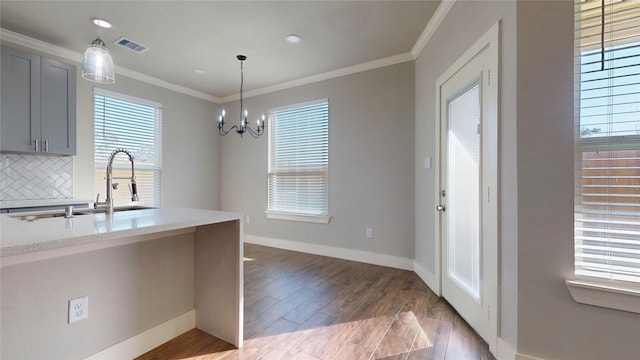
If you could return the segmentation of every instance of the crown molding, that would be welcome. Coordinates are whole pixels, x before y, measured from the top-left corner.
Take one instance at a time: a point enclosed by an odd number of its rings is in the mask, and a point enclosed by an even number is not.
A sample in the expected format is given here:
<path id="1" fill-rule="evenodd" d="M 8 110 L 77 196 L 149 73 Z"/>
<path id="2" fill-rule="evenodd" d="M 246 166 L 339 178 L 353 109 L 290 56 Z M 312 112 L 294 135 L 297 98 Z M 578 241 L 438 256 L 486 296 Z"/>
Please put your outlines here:
<path id="1" fill-rule="evenodd" d="M 433 35 L 456 1 L 457 0 L 442 0 L 440 4 L 437 9 L 420 36 L 412 48 L 411 53 L 415 60 L 420 55 L 422 51 Z"/>
<path id="2" fill-rule="evenodd" d="M 295 80 L 244 92 L 242 97 L 247 98 L 305 85 L 327 80 L 357 73 L 397 64 L 414 60 L 410 52 L 400 54 L 355 65 Z M 235 94 L 220 98 L 223 104 L 232 101 L 239 100 L 239 94 Z"/>
<path id="3" fill-rule="evenodd" d="M 176 84 L 165 81 L 155 77 L 126 68 L 122 67 L 116 65 L 115 69 L 118 74 L 154 85 L 160 87 L 197 98 L 218 104 L 221 104 L 221 98 L 211 95 Z"/>
<path id="4" fill-rule="evenodd" d="M 39 40 L 23 35 L 0 27 L 0 41 L 20 46 L 42 53 L 78 63 L 82 63 L 83 55 L 77 52 Z M 168 82 L 136 71 L 121 66 L 115 65 L 115 71 L 117 74 L 160 87 L 180 93 L 218 104 L 220 103 L 220 98 L 210 95 L 179 85 Z"/>
<path id="5" fill-rule="evenodd" d="M 77 63 L 81 63 L 83 58 L 82 54 L 39 40 L 26 36 L 0 27 L 0 39 L 3 43 L 5 42 L 17 45 L 64 59 L 72 61 Z"/>

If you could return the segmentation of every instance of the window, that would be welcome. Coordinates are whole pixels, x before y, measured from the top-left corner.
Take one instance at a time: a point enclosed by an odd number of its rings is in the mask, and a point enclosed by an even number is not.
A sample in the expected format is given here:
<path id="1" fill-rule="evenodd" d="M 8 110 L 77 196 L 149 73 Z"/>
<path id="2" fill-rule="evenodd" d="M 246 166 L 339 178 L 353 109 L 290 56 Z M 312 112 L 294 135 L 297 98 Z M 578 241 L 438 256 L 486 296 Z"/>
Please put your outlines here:
<path id="1" fill-rule="evenodd" d="M 576 130 L 575 135 L 575 274 L 586 278 L 613 280 L 620 284 L 640 284 L 640 2 L 625 2 L 618 0 L 606 0 L 603 8 L 601 0 L 593 1 L 576 0 L 575 97 Z"/>
<path id="2" fill-rule="evenodd" d="M 96 180 L 97 191 L 101 194 L 102 202 L 105 196 L 105 181 L 106 168 L 111 152 L 117 148 L 123 148 L 129 151 L 134 155 L 135 171 L 139 200 L 137 204 L 158 207 L 160 203 L 161 153 L 161 127 L 162 105 L 157 103 L 120 94 L 96 88 L 94 92 L 94 129 Z M 114 183 L 120 183 L 119 187 L 113 191 L 114 203 L 118 207 L 132 202 L 128 187 L 129 181 L 125 179 L 115 179 L 115 177 L 131 177 L 131 165 L 126 154 L 119 154 L 114 158 L 113 167 Z"/>
<path id="3" fill-rule="evenodd" d="M 267 217 L 272 218 L 328 223 L 328 162 L 329 158 L 328 117 L 328 99 L 316 101 L 269 110 L 268 145 L 268 204 Z"/>

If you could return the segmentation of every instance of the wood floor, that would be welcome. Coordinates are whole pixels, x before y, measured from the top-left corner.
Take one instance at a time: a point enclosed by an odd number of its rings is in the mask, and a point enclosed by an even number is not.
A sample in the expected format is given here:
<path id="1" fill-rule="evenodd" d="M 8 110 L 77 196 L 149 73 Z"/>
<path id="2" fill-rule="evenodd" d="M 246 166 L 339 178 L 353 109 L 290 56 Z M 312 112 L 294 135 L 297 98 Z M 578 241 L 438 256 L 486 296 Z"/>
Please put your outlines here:
<path id="1" fill-rule="evenodd" d="M 283 359 L 307 360 L 324 359 L 494 359 L 486 344 L 446 302 L 438 297 L 412 272 L 259 246 L 245 244 L 245 282 L 244 347 L 240 349 L 196 329 L 190 331 L 137 358 L 140 359 Z"/>

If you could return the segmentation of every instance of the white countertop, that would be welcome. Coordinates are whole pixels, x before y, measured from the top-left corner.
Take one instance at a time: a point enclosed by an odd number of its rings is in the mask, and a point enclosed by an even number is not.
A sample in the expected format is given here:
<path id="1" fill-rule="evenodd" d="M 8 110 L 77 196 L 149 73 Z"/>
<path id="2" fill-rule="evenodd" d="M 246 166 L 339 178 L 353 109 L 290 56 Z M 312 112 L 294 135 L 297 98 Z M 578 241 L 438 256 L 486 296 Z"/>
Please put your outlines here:
<path id="1" fill-rule="evenodd" d="M 164 207 L 159 209 L 146 209 L 116 212 L 108 216 L 103 213 L 84 215 L 78 215 L 71 219 L 60 217 L 39 219 L 31 222 L 10 217 L 19 214 L 6 214 L 0 215 L 0 234 L 1 256 L 3 260 L 9 257 L 14 256 L 81 245 L 107 241 L 121 238 L 180 229 L 241 219 L 240 214 L 209 210 Z"/>
<path id="2" fill-rule="evenodd" d="M 37 207 L 56 206 L 60 206 L 72 204 L 92 204 L 94 200 L 78 199 L 68 198 L 63 199 L 50 199 L 28 200 L 4 200 L 0 201 L 0 209 L 15 208 Z"/>

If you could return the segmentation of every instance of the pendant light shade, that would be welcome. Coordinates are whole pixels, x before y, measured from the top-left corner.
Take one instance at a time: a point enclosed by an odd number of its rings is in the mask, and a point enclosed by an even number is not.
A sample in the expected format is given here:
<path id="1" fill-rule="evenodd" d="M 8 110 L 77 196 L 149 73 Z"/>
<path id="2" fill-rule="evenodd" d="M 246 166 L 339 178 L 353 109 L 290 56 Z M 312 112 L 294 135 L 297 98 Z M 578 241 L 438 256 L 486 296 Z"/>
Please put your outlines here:
<path id="1" fill-rule="evenodd" d="M 82 66 L 82 78 L 93 82 L 105 84 L 111 84 L 115 83 L 115 74 L 113 61 L 111 56 L 103 41 L 98 36 L 92 43 L 92 45 L 85 51 Z"/>

